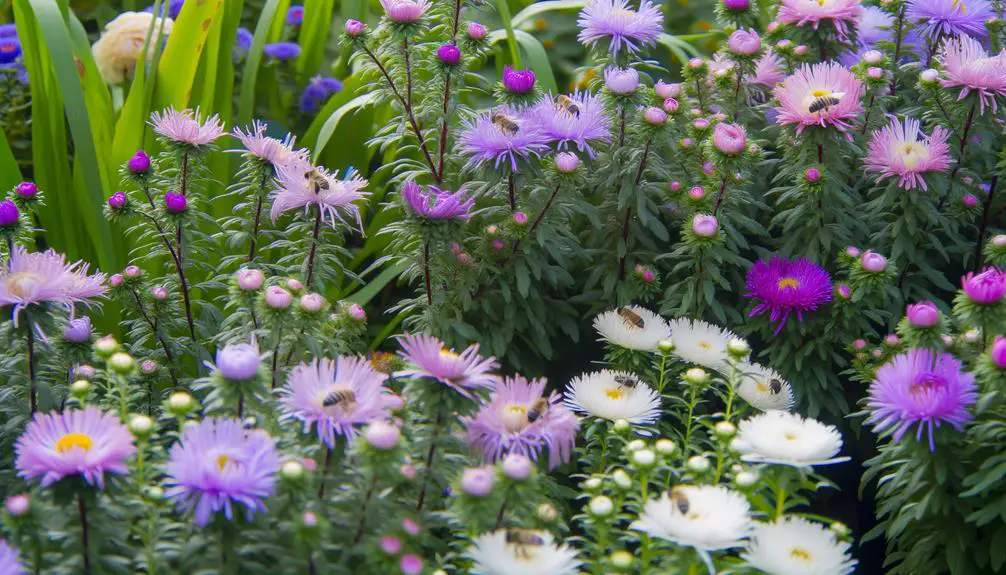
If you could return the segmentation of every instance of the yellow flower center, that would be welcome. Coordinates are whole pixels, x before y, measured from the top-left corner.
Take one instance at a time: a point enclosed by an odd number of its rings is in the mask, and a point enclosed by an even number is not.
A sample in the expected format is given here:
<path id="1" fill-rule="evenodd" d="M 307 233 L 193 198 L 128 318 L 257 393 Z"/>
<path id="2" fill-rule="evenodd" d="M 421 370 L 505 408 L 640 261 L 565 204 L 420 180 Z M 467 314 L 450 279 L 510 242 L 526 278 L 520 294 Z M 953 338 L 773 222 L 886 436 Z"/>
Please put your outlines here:
<path id="1" fill-rule="evenodd" d="M 919 142 L 905 142 L 899 151 L 903 165 L 910 170 L 916 169 L 921 162 L 929 158 L 929 154 L 927 148 Z"/>
<path id="2" fill-rule="evenodd" d="M 439 353 L 442 359 L 451 360 L 455 360 L 459 358 L 458 354 L 452 350 L 446 348 L 442 348 Z"/>
<path id="3" fill-rule="evenodd" d="M 712 347 L 712 343 L 704 340 L 700 340 L 697 345 L 701 349 L 705 351 L 709 351 Z"/>
<path id="4" fill-rule="evenodd" d="M 812 90 L 810 94 L 814 98 L 819 98 L 829 96 L 833 93 L 828 89 L 822 89 L 820 88 Z M 819 0 L 819 3 L 823 3 L 823 0 Z"/>
<path id="5" fill-rule="evenodd" d="M 623 398 L 625 394 L 623 390 L 616 388 L 607 388 L 605 392 L 606 397 L 611 400 L 619 400 Z"/>
<path id="6" fill-rule="evenodd" d="M 787 277 L 779 279 L 777 284 L 779 290 L 788 289 L 795 289 L 799 286 L 799 282 L 795 278 Z"/>
<path id="7" fill-rule="evenodd" d="M 528 424 L 527 415 L 527 406 L 515 403 L 511 403 L 503 406 L 499 413 L 501 422 L 508 432 L 517 432 L 523 429 Z"/>
<path id="8" fill-rule="evenodd" d="M 791 551 L 790 555 L 794 559 L 809 563 L 812 559 L 812 556 L 810 552 L 802 548 L 795 547 Z"/>
<path id="9" fill-rule="evenodd" d="M 793 432 L 787 432 L 783 434 L 784 438 L 789 441 L 794 441 L 798 439 L 799 435 Z"/>
<path id="10" fill-rule="evenodd" d="M 220 471 L 224 471 L 227 465 L 232 460 L 225 454 L 221 454 L 216 457 L 216 464 Z"/>
<path id="11" fill-rule="evenodd" d="M 60 453 L 65 453 L 71 450 L 78 448 L 86 451 L 90 450 L 93 445 L 93 441 L 88 435 L 81 433 L 69 433 L 61 437 L 56 444 L 56 450 Z"/>
<path id="12" fill-rule="evenodd" d="M 758 392 L 763 393 L 767 393 L 769 389 L 767 385 L 763 382 L 757 382 L 756 384 L 756 388 Z"/>
<path id="13" fill-rule="evenodd" d="M 44 282 L 45 277 L 33 272 L 17 272 L 7 276 L 4 280 L 5 285 L 9 291 L 15 296 L 21 298 L 34 294 L 39 286 Z"/>

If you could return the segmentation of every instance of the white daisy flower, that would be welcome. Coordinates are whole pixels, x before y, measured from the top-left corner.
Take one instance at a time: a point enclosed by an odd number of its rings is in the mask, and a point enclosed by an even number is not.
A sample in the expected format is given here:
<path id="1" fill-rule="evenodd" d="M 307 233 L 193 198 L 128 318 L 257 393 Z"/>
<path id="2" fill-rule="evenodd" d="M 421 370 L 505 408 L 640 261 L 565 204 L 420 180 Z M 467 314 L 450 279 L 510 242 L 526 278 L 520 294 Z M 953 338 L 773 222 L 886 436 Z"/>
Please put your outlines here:
<path id="1" fill-rule="evenodd" d="M 633 350 L 646 351 L 656 351 L 659 342 L 670 338 L 671 333 L 666 320 L 648 309 L 638 306 L 625 306 L 603 313 L 595 317 L 593 325 L 603 340 L 620 347 Z"/>
<path id="2" fill-rule="evenodd" d="M 738 435 L 731 444 L 731 448 L 741 453 L 744 461 L 759 463 L 771 463 L 802 467 L 833 464 L 847 461 L 849 457 L 837 457 L 843 445 L 842 437 L 836 428 L 813 419 L 783 411 L 769 411 L 740 422 Z"/>
<path id="3" fill-rule="evenodd" d="M 723 373 L 727 372 L 729 368 L 727 348 L 730 340 L 738 337 L 730 331 L 704 321 L 685 318 L 679 318 L 670 321 L 669 325 L 671 332 L 670 340 L 674 345 L 674 355 L 685 361 Z"/>
<path id="4" fill-rule="evenodd" d="M 723 486 L 704 485 L 700 486 L 676 486 L 670 493 L 666 492 L 658 499 L 647 501 L 639 518 L 630 525 L 630 529 L 644 532 L 653 537 L 667 540 L 683 546 L 693 547 L 701 552 L 733 548 L 741 546 L 751 527 L 750 508 L 748 501 L 744 496 Z"/>
<path id="5" fill-rule="evenodd" d="M 603 370 L 575 378 L 568 384 L 565 391 L 564 404 L 572 410 L 589 415 L 613 421 L 623 419 L 633 424 L 649 424 L 659 419 L 661 401 L 658 393 L 629 372 Z"/>
<path id="6" fill-rule="evenodd" d="M 777 410 L 789 411 L 792 407 L 793 397 L 791 385 L 776 371 L 758 364 L 743 364 L 739 366 L 740 382 L 736 390 L 738 395 L 750 405 L 762 411 Z"/>
<path id="7" fill-rule="evenodd" d="M 849 557 L 850 544 L 838 540 L 835 534 L 821 525 L 799 517 L 785 517 L 773 523 L 756 523 L 746 550 L 742 556 L 750 566 L 773 575 L 847 575 L 853 573 L 857 561 Z"/>
<path id="8" fill-rule="evenodd" d="M 546 531 L 522 530 L 499 530 L 478 536 L 465 554 L 475 562 L 470 572 L 474 575 L 572 575 L 577 573 L 581 562 L 577 557 L 576 550 L 566 545 L 555 545 L 551 534 Z M 507 532 L 513 533 L 511 542 L 507 541 Z"/>

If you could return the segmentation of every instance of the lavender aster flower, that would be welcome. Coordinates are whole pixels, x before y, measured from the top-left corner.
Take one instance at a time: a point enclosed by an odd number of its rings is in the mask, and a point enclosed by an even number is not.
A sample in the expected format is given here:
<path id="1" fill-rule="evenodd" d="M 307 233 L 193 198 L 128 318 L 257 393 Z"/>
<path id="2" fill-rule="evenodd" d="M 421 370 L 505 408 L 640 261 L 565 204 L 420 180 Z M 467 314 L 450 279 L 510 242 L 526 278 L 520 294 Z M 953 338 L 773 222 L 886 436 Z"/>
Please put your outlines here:
<path id="1" fill-rule="evenodd" d="M 357 428 L 385 418 L 389 395 L 383 384 L 387 376 L 375 370 L 365 358 L 340 356 L 334 361 L 326 358 L 299 365 L 290 373 L 287 384 L 281 391 L 281 407 L 285 419 L 296 419 L 303 422 L 305 434 L 314 426 L 319 439 L 330 447 L 334 447 L 336 434 L 352 440 L 357 434 Z"/>
<path id="2" fill-rule="evenodd" d="M 305 159 L 299 158 L 279 166 L 277 178 L 278 189 L 274 195 L 271 216 L 274 223 L 282 212 L 293 209 L 304 208 L 305 212 L 313 205 L 317 206 L 334 228 L 336 220 L 343 222 L 343 214 L 355 216 L 358 226 L 362 227 L 358 205 L 352 203 L 367 196 L 362 190 L 368 182 L 355 173 L 346 180 L 340 180 L 320 166 L 316 167 Z"/>
<path id="3" fill-rule="evenodd" d="M 103 412 L 96 407 L 89 407 L 83 410 L 68 410 L 61 413 L 36 413 L 24 432 L 18 439 L 15 447 L 18 475 L 27 480 L 41 478 L 41 487 L 48 487 L 67 476 L 80 474 L 89 485 L 104 488 L 104 472 L 120 474 L 128 473 L 126 459 L 134 453 L 133 436 L 115 415 Z"/>
<path id="4" fill-rule="evenodd" d="M 482 451 L 486 460 L 494 463 L 508 454 L 516 453 L 535 460 L 544 448 L 548 448 L 550 469 L 568 461 L 575 443 L 578 422 L 573 412 L 563 405 L 561 396 L 557 391 L 544 398 L 546 379 L 538 379 L 529 381 L 519 375 L 513 378 L 506 378 L 474 417 L 464 419 L 468 435 L 468 443 L 475 449 Z"/>
<path id="5" fill-rule="evenodd" d="M 239 128 L 234 128 L 232 135 L 242 143 L 244 150 L 228 150 L 229 152 L 248 153 L 257 158 L 274 166 L 282 165 L 294 160 L 307 160 L 306 150 L 294 150 L 293 146 L 295 141 L 292 135 L 288 135 L 283 141 L 265 135 L 267 124 L 255 120 L 247 131 L 243 131 Z"/>
<path id="6" fill-rule="evenodd" d="M 0 306 L 14 305 L 12 315 L 16 327 L 20 312 L 26 306 L 53 303 L 71 308 L 78 303 L 89 305 L 94 303 L 94 299 L 104 295 L 105 274 L 88 275 L 88 264 L 81 261 L 71 264 L 66 263 L 65 256 L 52 250 L 40 253 L 27 253 L 23 247 L 15 246 L 7 266 L 0 270 Z"/>
<path id="7" fill-rule="evenodd" d="M 544 98 L 535 105 L 532 112 L 548 138 L 557 144 L 558 149 L 563 150 L 569 145 L 575 145 L 578 150 L 593 158 L 595 154 L 590 142 L 610 142 L 610 122 L 600 98 L 587 92 L 576 92 L 567 96 Z"/>
<path id="8" fill-rule="evenodd" d="M 409 24 L 417 21 L 431 8 L 431 3 L 427 0 L 379 0 L 385 11 L 387 19 L 400 24 Z"/>
<path id="9" fill-rule="evenodd" d="M 83 343 L 88 341 L 91 336 L 91 323 L 89 318 L 85 316 L 80 318 L 70 320 L 63 331 L 63 338 L 69 342 L 78 343 Z"/>
<path id="10" fill-rule="evenodd" d="M 606 88 L 613 93 L 623 95 L 633 94 L 638 89 L 639 83 L 639 76 L 637 71 L 633 68 L 625 68 L 625 69 L 609 66 L 604 71 L 604 80 Z"/>
<path id="11" fill-rule="evenodd" d="M 906 17 L 920 23 L 920 28 L 931 41 L 938 41 L 944 37 L 965 35 L 980 39 L 987 37 L 986 20 L 996 15 L 987 0 L 909 0 L 907 4 Z"/>
<path id="12" fill-rule="evenodd" d="M 464 188 L 454 193 L 442 190 L 432 185 L 428 186 L 428 191 L 424 192 L 422 186 L 410 180 L 403 185 L 401 192 L 407 206 L 415 215 L 425 219 L 434 220 L 468 220 L 475 202 L 474 198 L 465 198 L 467 192 Z"/>
<path id="13" fill-rule="evenodd" d="M 893 41 L 892 27 L 894 23 L 894 18 L 882 9 L 874 6 L 867 6 L 863 10 L 858 20 L 856 31 L 856 49 L 845 53 L 838 59 L 843 66 L 850 67 L 860 61 L 863 54 L 874 48 L 879 41 Z"/>
<path id="14" fill-rule="evenodd" d="M 0 575 L 21 575 L 25 573 L 19 559 L 19 552 L 14 548 L 9 545 L 4 540 L 0 539 Z"/>
<path id="15" fill-rule="evenodd" d="M 973 90 L 978 93 L 981 114 L 989 105 L 995 113 L 997 109 L 996 96 L 1006 96 L 1006 48 L 994 56 L 989 56 L 979 41 L 966 36 L 960 36 L 945 41 L 941 57 L 944 67 L 943 72 L 944 78 L 940 83 L 945 87 L 962 87 L 958 100 L 965 98 Z"/>
<path id="16" fill-rule="evenodd" d="M 263 49 L 263 53 L 267 56 L 275 60 L 282 61 L 290 60 L 298 58 L 301 53 L 301 48 L 298 44 L 291 42 L 277 42 L 266 44 Z"/>
<path id="17" fill-rule="evenodd" d="M 260 365 L 264 357 L 260 352 L 257 345 L 254 341 L 250 343 L 230 344 L 218 349 L 216 354 L 215 365 L 208 362 L 205 364 L 219 373 L 222 377 L 234 381 L 246 381 L 255 377 L 258 373 Z"/>
<path id="18" fill-rule="evenodd" d="M 530 109 L 517 112 L 505 106 L 494 112 L 478 114 L 474 119 L 463 121 L 459 142 L 461 153 L 469 158 L 465 168 L 471 170 L 491 163 L 496 170 L 508 162 L 512 171 L 518 171 L 518 158 L 528 159 L 532 156 L 538 156 L 548 148 L 549 137 Z"/>
<path id="19" fill-rule="evenodd" d="M 896 356 L 877 370 L 875 379 L 870 388 L 868 406 L 872 413 L 866 422 L 874 425 L 875 431 L 879 433 L 889 429 L 893 431 L 893 438 L 896 443 L 917 423 L 916 440 L 920 441 L 924 432 L 928 432 L 930 451 L 935 450 L 933 431 L 945 422 L 959 431 L 971 418 L 967 408 L 977 401 L 977 393 L 973 374 L 962 372 L 962 363 L 949 354 L 914 347 L 907 352 Z"/>
<path id="20" fill-rule="evenodd" d="M 206 418 L 197 424 L 184 429 L 181 441 L 172 446 L 167 464 L 166 495 L 175 502 L 182 513 L 194 511 L 196 522 L 201 526 L 208 524 L 213 513 L 222 511 L 228 520 L 232 520 L 234 504 L 245 506 L 246 518 L 250 521 L 254 512 L 267 510 L 262 500 L 273 493 L 280 461 L 273 439 L 263 430 L 245 430 L 238 419 Z"/>
<path id="21" fill-rule="evenodd" d="M 288 9 L 286 17 L 286 23 L 293 26 L 298 26 L 302 24 L 304 17 L 305 8 L 304 5 L 291 5 Z"/>
<path id="22" fill-rule="evenodd" d="M 395 375 L 410 377 L 428 377 L 436 380 L 453 389 L 465 397 L 472 397 L 470 390 L 495 387 L 499 378 L 490 372 L 500 366 L 494 357 L 484 358 L 478 354 L 479 344 L 473 344 L 459 354 L 448 348 L 438 339 L 432 336 L 407 334 L 397 339 L 404 350 L 399 354 L 412 366 Z"/>
<path id="23" fill-rule="evenodd" d="M 581 43 L 590 46 L 604 39 L 610 40 L 609 51 L 613 58 L 623 49 L 635 55 L 643 46 L 652 46 L 663 31 L 663 17 L 661 9 L 647 0 L 642 0 L 638 11 L 630 9 L 627 0 L 593 0 L 581 11 L 577 24 L 582 29 L 577 38 Z"/>
<path id="24" fill-rule="evenodd" d="M 305 113 L 309 113 L 317 111 L 321 106 L 325 104 L 332 95 L 341 91 L 343 87 L 343 83 L 339 80 L 333 77 L 317 75 L 313 77 L 307 85 L 302 93 L 299 105 L 301 111 Z"/>
<path id="25" fill-rule="evenodd" d="M 177 112 L 173 107 L 169 108 L 161 112 L 154 112 L 151 116 L 151 123 L 156 133 L 173 142 L 196 147 L 208 145 L 226 133 L 219 116 L 214 115 L 202 120 L 198 110 L 185 109 Z"/>
<path id="26" fill-rule="evenodd" d="M 791 313 L 796 312 L 798 319 L 803 321 L 803 312 L 812 311 L 832 300 L 832 290 L 831 279 L 826 271 L 806 258 L 790 260 L 775 255 L 768 263 L 763 260 L 758 262 L 752 267 L 747 276 L 745 296 L 756 300 L 757 304 L 750 313 L 751 317 L 768 312 L 771 322 L 777 323 L 776 334 L 780 332 Z"/>

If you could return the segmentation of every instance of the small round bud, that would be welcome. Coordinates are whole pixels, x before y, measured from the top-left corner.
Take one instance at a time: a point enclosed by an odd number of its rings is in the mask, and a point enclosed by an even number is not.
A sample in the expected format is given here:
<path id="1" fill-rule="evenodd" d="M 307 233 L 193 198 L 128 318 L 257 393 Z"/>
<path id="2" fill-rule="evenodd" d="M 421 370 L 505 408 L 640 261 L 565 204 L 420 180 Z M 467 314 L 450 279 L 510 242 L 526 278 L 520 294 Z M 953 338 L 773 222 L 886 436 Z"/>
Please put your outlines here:
<path id="1" fill-rule="evenodd" d="M 322 295 L 315 293 L 309 293 L 300 297 L 299 304 L 300 309 L 308 313 L 316 313 L 322 310 L 326 304 L 326 300 Z"/>
<path id="2" fill-rule="evenodd" d="M 612 553 L 609 557 L 609 559 L 613 566 L 619 569 L 628 569 L 633 564 L 633 555 L 627 551 L 621 550 Z"/>
<path id="3" fill-rule="evenodd" d="M 893 333 L 886 336 L 883 341 L 885 345 L 892 346 L 896 346 L 900 343 L 900 339 L 898 335 Z"/>
<path id="4" fill-rule="evenodd" d="M 739 338 L 731 338 L 727 344 L 727 350 L 730 355 L 738 359 L 741 359 L 748 356 L 751 350 L 749 345 L 746 340 Z"/>
<path id="5" fill-rule="evenodd" d="M 164 204 L 167 211 L 172 214 L 180 214 L 185 212 L 187 208 L 187 198 L 185 195 L 172 192 L 166 192 L 164 199 Z"/>
<path id="6" fill-rule="evenodd" d="M 626 450 L 630 452 L 638 451 L 647 447 L 646 442 L 640 439 L 636 439 L 631 441 L 626 444 Z"/>
<path id="7" fill-rule="evenodd" d="M 301 291 L 304 287 L 303 283 L 299 280 L 295 278 L 289 278 L 285 280 L 285 284 L 288 289 L 295 291 Z"/>
<path id="8" fill-rule="evenodd" d="M 400 472 L 406 479 L 410 481 L 414 480 L 417 476 L 417 471 L 413 465 L 403 464 L 400 468 Z"/>
<path id="9" fill-rule="evenodd" d="M 416 521 L 412 519 L 407 518 L 402 521 L 401 525 L 403 530 L 408 534 L 412 536 L 418 535 L 420 531 L 420 525 Z"/>
<path id="10" fill-rule="evenodd" d="M 101 357 L 109 357 L 118 350 L 119 346 L 114 337 L 109 334 L 98 339 L 95 343 L 95 350 Z"/>
<path id="11" fill-rule="evenodd" d="M 882 79 L 884 76 L 884 72 L 881 68 L 877 67 L 869 67 L 866 72 L 868 78 L 875 80 Z"/>
<path id="12" fill-rule="evenodd" d="M 302 525 L 308 528 L 312 528 L 317 526 L 318 520 L 317 515 L 313 512 L 307 511 L 302 514 L 301 521 Z"/>
<path id="13" fill-rule="evenodd" d="M 938 71 L 930 68 L 931 69 L 927 69 L 920 73 L 920 81 L 927 84 L 931 84 L 937 82 L 939 75 Z"/>
<path id="14" fill-rule="evenodd" d="M 709 381 L 709 373 L 700 368 L 690 368 L 684 373 L 683 379 L 688 383 L 695 385 L 700 385 Z"/>
<path id="15" fill-rule="evenodd" d="M 812 167 L 805 169 L 804 176 L 807 182 L 814 183 L 821 179 L 822 175 L 821 171 L 817 168 Z"/>
<path id="16" fill-rule="evenodd" d="M 677 112 L 680 106 L 678 100 L 674 98 L 665 98 L 662 104 L 663 111 L 669 114 L 673 114 Z"/>
<path id="17" fill-rule="evenodd" d="M 704 187 L 700 186 L 692 186 L 687 193 L 689 198 L 696 201 L 702 200 L 706 195 Z"/>
<path id="18" fill-rule="evenodd" d="M 304 476 L 305 470 L 303 464 L 295 460 L 291 460 L 283 463 L 280 469 L 280 474 L 283 479 L 290 480 L 297 480 Z"/>
<path id="19" fill-rule="evenodd" d="M 421 558 L 413 554 L 407 554 L 402 556 L 399 562 L 399 569 L 403 575 L 420 575 L 423 570 L 423 563 Z"/>
<path id="20" fill-rule="evenodd" d="M 992 245 L 997 248 L 1006 248 L 1006 235 L 1002 234 L 998 234 L 993 236 L 991 240 Z"/>
<path id="21" fill-rule="evenodd" d="M 91 385 L 87 380 L 80 379 L 73 382 L 70 387 L 70 392 L 72 396 L 78 399 L 82 399 L 89 393 Z"/>
<path id="22" fill-rule="evenodd" d="M 887 265 L 887 261 L 885 257 L 868 249 L 861 257 L 861 266 L 867 271 L 874 273 L 880 273 L 886 270 Z"/>
<path id="23" fill-rule="evenodd" d="M 909 322 L 914 327 L 923 329 L 933 327 L 940 323 L 940 312 L 933 302 L 926 300 L 906 306 L 906 315 Z"/>
<path id="24" fill-rule="evenodd" d="M 123 275 L 119 274 L 114 274 L 109 277 L 109 282 L 112 287 L 118 287 L 122 285 L 124 281 Z"/>
<path id="25" fill-rule="evenodd" d="M 883 59 L 883 54 L 876 50 L 869 50 L 863 54 L 862 58 L 863 62 L 871 65 L 875 65 L 880 63 Z"/>
<path id="26" fill-rule="evenodd" d="M 467 494 L 474 497 L 483 497 L 487 496 L 492 492 L 494 480 L 492 468 L 484 467 L 480 468 L 468 468 L 463 471 L 461 482 L 461 488 Z"/>
<path id="27" fill-rule="evenodd" d="M 711 465 L 708 459 L 702 456 L 695 455 L 688 459 L 687 466 L 691 471 L 698 473 L 702 473 L 710 469 Z"/>
<path id="28" fill-rule="evenodd" d="M 977 206 L 979 202 L 978 198 L 974 194 L 966 193 L 962 198 L 962 203 L 965 207 L 969 208 L 973 208 Z"/>
<path id="29" fill-rule="evenodd" d="M 803 56 L 807 54 L 809 50 L 809 46 L 802 44 L 796 46 L 793 50 L 794 55 L 799 56 Z"/>
<path id="30" fill-rule="evenodd" d="M 1001 369 L 1006 369 L 1006 338 L 1000 335 L 997 335 L 994 340 L 989 352 L 989 357 L 996 366 Z"/>
<path id="31" fill-rule="evenodd" d="M 631 425 L 627 420 L 623 419 L 618 419 L 613 422 L 612 429 L 616 432 L 623 433 L 631 429 Z"/>
<path id="32" fill-rule="evenodd" d="M 461 51 L 455 44 L 446 44 L 439 47 L 437 51 L 437 57 L 439 61 L 448 66 L 453 66 L 459 63 L 461 59 Z"/>
<path id="33" fill-rule="evenodd" d="M 526 456 L 514 453 L 510 453 L 503 459 L 502 468 L 504 475 L 510 479 L 517 481 L 521 481 L 525 480 L 530 476 L 533 469 L 533 465 L 530 459 Z"/>
<path id="34" fill-rule="evenodd" d="M 149 173 L 151 166 L 151 160 L 149 156 L 145 151 L 141 149 L 136 152 L 128 161 L 127 166 L 130 172 L 135 175 L 143 175 Z"/>
<path id="35" fill-rule="evenodd" d="M 400 553 L 402 548 L 402 541 L 397 537 L 386 535 L 381 538 L 379 545 L 383 552 L 389 555 L 396 555 Z"/>
<path id="36" fill-rule="evenodd" d="M 714 427 L 714 432 L 720 437 L 724 439 L 730 439 L 736 434 L 737 430 L 735 425 L 728 421 L 719 421 Z"/>
<path id="37" fill-rule="evenodd" d="M 379 450 L 388 450 L 394 448 L 399 442 L 401 434 L 400 429 L 396 426 L 383 420 L 377 420 L 370 424 L 364 433 L 365 438 L 368 444 Z"/>
<path id="38" fill-rule="evenodd" d="M 261 269 L 245 268 L 236 272 L 235 277 L 237 285 L 241 290 L 248 291 L 256 291 L 261 287 L 264 281 L 265 277 Z"/>
<path id="39" fill-rule="evenodd" d="M 600 495 L 592 498 L 588 504 L 588 511 L 592 516 L 600 518 L 606 517 L 612 514 L 614 510 L 614 502 L 607 496 Z"/>
<path id="40" fill-rule="evenodd" d="M 964 340 L 969 343 L 974 343 L 980 340 L 980 332 L 976 329 L 968 329 L 963 335 Z"/>
<path id="41" fill-rule="evenodd" d="M 153 299 L 157 301 L 163 301 L 167 298 L 168 294 L 167 288 L 160 286 L 155 286 L 150 288 L 150 293 Z"/>
<path id="42" fill-rule="evenodd" d="M 691 138 L 683 138 L 679 143 L 680 147 L 684 149 L 688 149 L 692 147 L 694 144 L 694 140 Z"/>
<path id="43" fill-rule="evenodd" d="M 839 299 L 846 300 L 850 299 L 852 294 L 851 289 L 848 285 L 844 283 L 839 283 L 835 288 L 835 294 Z"/>
<path id="44" fill-rule="evenodd" d="M 634 451 L 631 456 L 631 460 L 634 465 L 641 468 L 648 468 L 653 466 L 656 461 L 656 453 L 650 449 L 639 449 L 641 450 Z"/>
<path id="45" fill-rule="evenodd" d="M 143 374 L 147 375 L 151 375 L 156 371 L 158 367 L 158 363 L 153 360 L 148 359 L 144 360 L 140 363 L 140 369 Z"/>
<path id="46" fill-rule="evenodd" d="M 667 354 L 673 352 L 675 348 L 673 342 L 669 340 L 664 339 L 659 341 L 657 346 L 659 351 L 663 354 Z"/>
<path id="47" fill-rule="evenodd" d="M 135 369 L 136 365 L 135 359 L 127 353 L 121 352 L 115 352 L 110 358 L 108 363 L 110 368 L 115 372 L 121 375 L 127 375 Z"/>
<path id="48" fill-rule="evenodd" d="M 523 211 L 518 211 L 513 214 L 513 220 L 518 226 L 522 226 L 528 224 L 528 217 Z"/>
<path id="49" fill-rule="evenodd" d="M 8 497 L 5 503 L 6 509 L 9 515 L 16 517 L 22 516 L 28 512 L 30 508 L 30 504 L 31 500 L 29 494 L 25 493 L 24 493 Z"/>
<path id="50" fill-rule="evenodd" d="M 571 152 L 561 152 L 555 156 L 555 164 L 557 171 L 568 174 L 574 172 L 580 164 L 580 160 L 578 156 Z"/>
<path id="51" fill-rule="evenodd" d="M 692 220 L 692 231 L 696 236 L 704 238 L 710 238 L 714 237 L 718 234 L 719 228 L 717 217 L 706 214 L 695 214 Z"/>
<path id="52" fill-rule="evenodd" d="M 738 487 L 745 488 L 755 485 L 759 479 L 757 474 L 749 471 L 742 471 L 736 475 L 734 481 Z"/>
<path id="53" fill-rule="evenodd" d="M 346 308 L 346 312 L 349 317 L 355 321 L 361 323 L 367 321 L 367 316 L 366 312 L 363 307 L 359 304 L 355 303 L 350 303 Z"/>
<path id="54" fill-rule="evenodd" d="M 592 491 L 599 489 L 602 485 L 601 479 L 597 477 L 591 477 L 584 481 L 583 485 L 584 489 Z"/>
<path id="55" fill-rule="evenodd" d="M 477 41 L 484 39 L 487 34 L 487 29 L 481 24 L 477 22 L 471 22 L 467 25 L 466 32 L 467 36 L 471 39 Z"/>
<path id="56" fill-rule="evenodd" d="M 704 130 L 710 127 L 710 121 L 705 118 L 698 118 L 693 121 L 693 126 L 698 130 Z"/>
<path id="57" fill-rule="evenodd" d="M 129 418 L 128 427 L 133 434 L 135 436 L 142 439 L 148 437 L 154 430 L 154 420 L 148 416 L 140 414 L 134 414 Z"/>
<path id="58" fill-rule="evenodd" d="M 168 400 L 168 408 L 171 413 L 176 416 L 183 416 L 191 412 L 196 406 L 196 402 L 192 395 L 183 391 L 178 391 L 171 394 Z"/>
<path id="59" fill-rule="evenodd" d="M 128 278 L 132 279 L 136 279 L 142 276 L 142 271 L 139 267 L 134 265 L 131 265 L 126 267 L 123 271 L 123 275 Z"/>
<path id="60" fill-rule="evenodd" d="M 666 83 L 660 80 L 654 85 L 655 94 L 660 98 L 665 100 L 671 98 L 677 98 L 682 92 L 682 87 L 680 83 Z"/>
<path id="61" fill-rule="evenodd" d="M 70 320 L 63 331 L 63 338 L 67 341 L 73 343 L 83 343 L 88 341 L 91 336 L 91 323 L 89 317 L 82 317 L 76 319 Z"/>
<path id="62" fill-rule="evenodd" d="M 651 106 L 645 109 L 643 116 L 645 122 L 651 125 L 658 126 L 662 125 L 666 122 L 667 114 L 663 109 Z"/>
<path id="63" fill-rule="evenodd" d="M 128 199 L 125 193 L 120 191 L 114 193 L 108 198 L 107 202 L 109 207 L 113 210 L 119 210 L 125 207 L 127 203 Z"/>
<path id="64" fill-rule="evenodd" d="M 682 187 L 682 185 L 680 181 L 675 180 L 675 181 L 670 182 L 668 185 L 668 189 L 674 192 L 680 191 Z"/>
<path id="65" fill-rule="evenodd" d="M 366 30 L 366 25 L 356 19 L 349 19 L 345 22 L 344 31 L 346 35 L 352 38 L 357 38 L 365 34 Z"/>
<path id="66" fill-rule="evenodd" d="M 676 450 L 676 446 L 675 442 L 669 439 L 663 438 L 656 441 L 655 446 L 657 452 L 663 455 L 668 455 L 673 454 Z"/>
<path id="67" fill-rule="evenodd" d="M 617 486 L 622 489 L 629 489 L 632 485 L 632 479 L 625 470 L 621 469 L 616 469 L 612 474 L 611 478 L 616 485 Z"/>
<path id="68" fill-rule="evenodd" d="M 544 503 L 537 506 L 536 513 L 537 517 L 541 520 L 549 523 L 556 520 L 558 516 L 558 512 L 554 505 L 548 503 Z"/>
<path id="69" fill-rule="evenodd" d="M 38 192 L 37 186 L 33 182 L 25 181 L 18 184 L 15 189 L 15 193 L 21 198 L 27 200 L 33 198 Z"/>
<path id="70" fill-rule="evenodd" d="M 264 299 L 267 306 L 273 309 L 286 309 L 291 305 L 293 297 L 288 291 L 278 286 L 271 286 L 266 289 Z"/>
<path id="71" fill-rule="evenodd" d="M 862 350 L 866 348 L 868 344 L 867 343 L 864 339 L 856 339 L 852 344 L 854 349 L 858 350 Z"/>

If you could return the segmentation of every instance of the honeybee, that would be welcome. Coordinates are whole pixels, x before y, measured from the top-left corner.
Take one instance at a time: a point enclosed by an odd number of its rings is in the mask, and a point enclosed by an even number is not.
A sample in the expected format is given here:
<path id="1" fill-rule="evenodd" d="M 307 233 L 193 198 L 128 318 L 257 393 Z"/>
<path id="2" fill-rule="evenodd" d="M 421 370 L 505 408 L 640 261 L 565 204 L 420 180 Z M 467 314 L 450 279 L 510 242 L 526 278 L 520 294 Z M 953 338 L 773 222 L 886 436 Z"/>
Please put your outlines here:
<path id="1" fill-rule="evenodd" d="M 304 176 L 310 186 L 312 186 L 315 194 L 319 194 L 323 191 L 329 190 L 330 186 L 328 179 L 315 168 L 312 168 L 306 172 Z"/>
<path id="2" fill-rule="evenodd" d="M 529 559 L 528 547 L 534 547 L 543 546 L 545 543 L 544 539 L 534 530 L 526 529 L 512 528 L 506 530 L 505 537 L 506 543 L 514 546 L 516 556 L 523 559 Z"/>
<path id="3" fill-rule="evenodd" d="M 638 383 L 638 380 L 631 376 L 625 375 L 617 375 L 613 377 L 615 381 L 619 386 L 621 388 L 634 389 Z"/>
<path id="4" fill-rule="evenodd" d="M 512 136 L 519 133 L 519 125 L 516 119 L 510 117 L 500 112 L 492 113 L 491 119 L 492 123 L 496 126 L 503 132 Z"/>
<path id="5" fill-rule="evenodd" d="M 344 411 L 350 411 L 355 407 L 356 401 L 355 391 L 344 387 L 338 387 L 325 396 L 322 403 L 324 407 L 340 406 Z"/>
<path id="6" fill-rule="evenodd" d="M 580 113 L 579 105 L 571 98 L 565 95 L 558 95 L 555 102 L 558 108 L 573 116 L 579 117 Z"/>
<path id="7" fill-rule="evenodd" d="M 846 93 L 836 92 L 829 95 L 820 97 L 813 100 L 808 107 L 809 113 L 816 113 L 825 110 L 830 107 L 838 104 Z"/>
<path id="8" fill-rule="evenodd" d="M 632 326 L 639 329 L 643 329 L 645 326 L 645 322 L 641 315 L 626 307 L 620 307 L 616 309 L 618 314 L 627 325 Z"/>
<path id="9" fill-rule="evenodd" d="M 783 387 L 783 384 L 781 380 L 773 378 L 769 383 L 769 388 L 772 394 L 777 394 L 781 392 Z"/>
<path id="10" fill-rule="evenodd" d="M 540 397 L 532 403 L 527 412 L 527 419 L 529 423 L 533 423 L 541 417 L 547 410 L 549 406 L 549 402 L 544 397 Z"/>
<path id="11" fill-rule="evenodd" d="M 685 486 L 679 486 L 681 485 L 673 487 L 669 493 L 670 500 L 682 515 L 686 515 L 690 509 L 690 504 L 685 491 Z"/>

